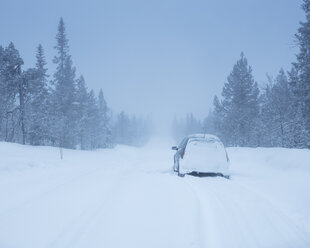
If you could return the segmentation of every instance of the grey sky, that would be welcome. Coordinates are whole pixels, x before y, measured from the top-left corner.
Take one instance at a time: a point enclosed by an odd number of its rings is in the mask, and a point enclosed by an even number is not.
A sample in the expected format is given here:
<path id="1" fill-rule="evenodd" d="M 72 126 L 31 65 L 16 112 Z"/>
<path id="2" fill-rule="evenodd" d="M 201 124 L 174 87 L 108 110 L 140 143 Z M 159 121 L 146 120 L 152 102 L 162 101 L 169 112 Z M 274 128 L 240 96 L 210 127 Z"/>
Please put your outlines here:
<path id="1" fill-rule="evenodd" d="M 214 94 L 219 94 L 228 74 L 243 50 L 252 68 L 256 81 L 263 85 L 266 81 L 266 73 L 275 75 L 282 66 L 287 71 L 295 57 L 294 37 L 299 21 L 303 19 L 303 13 L 300 8 L 301 0 L 198 0 L 185 1 L 181 0 L 85 1 L 59 1 L 29 0 L 25 1 L 9 0 L 1 0 L 0 19 L 0 45 L 5 46 L 12 40 L 25 61 L 25 67 L 33 66 L 35 47 L 41 42 L 45 50 L 50 74 L 53 68 L 52 59 L 54 55 L 55 36 L 60 15 L 64 18 L 72 56 L 78 75 L 83 74 L 89 87 L 97 90 L 102 88 L 109 105 L 114 111 L 126 110 L 130 113 L 149 115 L 161 122 L 174 115 L 184 115 L 188 112 L 192 112 L 200 118 L 206 116 L 211 105 Z"/>

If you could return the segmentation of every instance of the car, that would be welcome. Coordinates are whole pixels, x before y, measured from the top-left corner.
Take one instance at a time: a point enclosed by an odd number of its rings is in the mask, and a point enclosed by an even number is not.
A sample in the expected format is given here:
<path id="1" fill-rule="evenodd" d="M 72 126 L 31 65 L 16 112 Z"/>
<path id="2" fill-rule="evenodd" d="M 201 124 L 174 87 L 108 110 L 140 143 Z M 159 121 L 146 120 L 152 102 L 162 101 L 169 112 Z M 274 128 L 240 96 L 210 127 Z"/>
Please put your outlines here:
<path id="1" fill-rule="evenodd" d="M 176 151 L 174 158 L 174 164 L 173 169 L 179 176 L 183 177 L 187 174 L 188 175 L 199 176 L 221 176 L 229 179 L 229 158 L 225 148 L 223 144 L 217 136 L 209 134 L 193 134 L 184 138 L 178 146 L 173 146 L 172 149 Z"/>

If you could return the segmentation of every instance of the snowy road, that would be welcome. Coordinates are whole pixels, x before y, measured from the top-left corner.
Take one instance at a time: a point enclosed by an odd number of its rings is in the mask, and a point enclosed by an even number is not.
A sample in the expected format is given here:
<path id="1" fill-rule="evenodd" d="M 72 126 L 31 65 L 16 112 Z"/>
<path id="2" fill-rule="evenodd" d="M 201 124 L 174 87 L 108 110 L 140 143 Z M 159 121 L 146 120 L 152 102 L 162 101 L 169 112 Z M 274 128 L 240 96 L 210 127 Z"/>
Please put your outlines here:
<path id="1" fill-rule="evenodd" d="M 199 178 L 188 176 L 180 178 L 170 173 L 173 152 L 169 150 L 170 144 L 140 148 L 118 147 L 112 150 L 105 150 L 90 152 L 64 151 L 64 161 L 59 161 L 58 149 L 46 147 L 24 147 L 19 145 L 0 143 L 0 221 L 0 248 L 23 247 L 29 248 L 56 247 L 120 247 L 144 248 L 159 247 L 248 247 L 310 247 L 310 184 L 309 151 L 305 150 L 233 148 L 227 150 L 231 158 L 232 179 L 216 178 Z"/>

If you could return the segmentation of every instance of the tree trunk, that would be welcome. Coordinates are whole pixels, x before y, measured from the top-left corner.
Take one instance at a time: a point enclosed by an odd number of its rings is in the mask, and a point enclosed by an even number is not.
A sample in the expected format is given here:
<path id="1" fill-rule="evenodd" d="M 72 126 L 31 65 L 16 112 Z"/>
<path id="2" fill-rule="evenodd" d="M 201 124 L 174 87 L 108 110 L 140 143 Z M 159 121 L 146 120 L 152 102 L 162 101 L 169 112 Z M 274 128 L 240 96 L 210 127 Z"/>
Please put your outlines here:
<path id="1" fill-rule="evenodd" d="M 19 95 L 20 119 L 21 124 L 22 138 L 22 144 L 25 144 L 26 142 L 25 125 L 25 110 L 24 93 L 23 88 L 24 80 L 26 79 L 21 79 L 19 82 Z"/>

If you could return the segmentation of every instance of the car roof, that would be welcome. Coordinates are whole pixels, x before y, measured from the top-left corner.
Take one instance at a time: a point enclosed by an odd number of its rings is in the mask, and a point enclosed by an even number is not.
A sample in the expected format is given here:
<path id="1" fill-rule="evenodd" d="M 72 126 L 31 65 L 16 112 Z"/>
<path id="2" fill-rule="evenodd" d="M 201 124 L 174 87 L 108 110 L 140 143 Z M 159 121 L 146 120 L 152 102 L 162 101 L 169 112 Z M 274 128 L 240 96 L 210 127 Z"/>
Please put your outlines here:
<path id="1" fill-rule="evenodd" d="M 186 138 L 189 139 L 196 139 L 208 141 L 216 141 L 221 142 L 220 140 L 217 136 L 209 134 L 201 133 L 195 133 L 197 134 L 192 134 L 187 136 Z"/>

